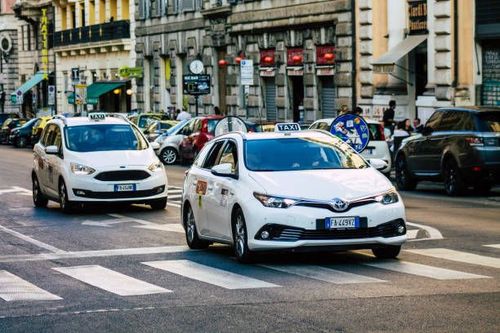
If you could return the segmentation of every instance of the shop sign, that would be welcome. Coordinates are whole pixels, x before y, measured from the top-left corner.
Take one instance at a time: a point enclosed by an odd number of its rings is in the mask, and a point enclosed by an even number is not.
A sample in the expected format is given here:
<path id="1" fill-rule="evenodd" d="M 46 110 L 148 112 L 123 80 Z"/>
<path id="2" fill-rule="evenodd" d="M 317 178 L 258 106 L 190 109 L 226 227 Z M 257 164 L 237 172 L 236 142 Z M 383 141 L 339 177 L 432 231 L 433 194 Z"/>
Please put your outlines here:
<path id="1" fill-rule="evenodd" d="M 184 94 L 193 95 L 201 95 L 210 94 L 210 75 L 195 75 L 192 74 L 188 75 L 183 75 L 183 90 Z"/>
<path id="2" fill-rule="evenodd" d="M 409 16 L 409 35 L 428 34 L 427 25 L 427 0 L 408 0 Z"/>
<path id="3" fill-rule="evenodd" d="M 302 48 L 291 48 L 287 50 L 287 66 L 302 66 L 303 64 L 303 57 L 304 57 Z"/>
<path id="4" fill-rule="evenodd" d="M 381 74 L 385 74 L 392 73 L 394 69 L 394 64 L 377 64 L 373 66 L 373 72 L 376 73 Z"/>
<path id="5" fill-rule="evenodd" d="M 288 68 L 287 71 L 287 75 L 290 76 L 303 76 L 304 72 L 303 68 Z"/>
<path id="6" fill-rule="evenodd" d="M 320 45 L 316 46 L 316 64 L 319 65 L 334 65 L 335 63 L 335 46 L 331 45 Z"/>
<path id="7" fill-rule="evenodd" d="M 124 66 L 120 68 L 119 67 L 118 73 L 120 77 L 125 78 L 141 78 L 143 74 L 143 70 L 142 67 L 132 67 Z"/>
<path id="8" fill-rule="evenodd" d="M 260 77 L 275 77 L 276 73 L 274 69 L 261 69 L 260 72 Z"/>
<path id="9" fill-rule="evenodd" d="M 42 63 L 41 68 L 44 74 L 43 79 L 48 81 L 49 64 L 49 60 L 48 29 L 48 25 L 47 8 L 42 8 L 42 14 L 40 26 L 41 37 L 42 39 L 41 62 Z"/>
<path id="10" fill-rule="evenodd" d="M 329 66 L 327 67 L 320 67 L 316 69 L 316 72 L 317 76 L 332 76 L 335 74 L 335 70 L 333 66 Z"/>
<path id="11" fill-rule="evenodd" d="M 261 50 L 260 53 L 260 66 L 263 67 L 273 67 L 275 64 L 275 50 L 273 49 L 268 49 L 266 50 Z"/>

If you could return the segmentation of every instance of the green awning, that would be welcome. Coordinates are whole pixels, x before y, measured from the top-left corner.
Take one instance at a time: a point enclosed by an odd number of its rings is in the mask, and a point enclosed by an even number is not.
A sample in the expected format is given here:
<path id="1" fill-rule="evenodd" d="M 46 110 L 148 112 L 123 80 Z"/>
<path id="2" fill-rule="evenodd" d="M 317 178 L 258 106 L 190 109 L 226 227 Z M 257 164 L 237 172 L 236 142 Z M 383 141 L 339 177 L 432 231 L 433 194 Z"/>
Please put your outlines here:
<path id="1" fill-rule="evenodd" d="M 87 96 L 86 103 L 89 104 L 97 104 L 100 96 L 109 92 L 126 84 L 124 83 L 126 82 L 95 82 L 87 87 Z"/>
<path id="2" fill-rule="evenodd" d="M 17 95 L 17 91 L 21 91 L 23 95 L 32 88 L 39 83 L 44 79 L 45 73 L 43 72 L 38 72 L 33 76 L 13 92 L 12 91 L 11 95 Z"/>

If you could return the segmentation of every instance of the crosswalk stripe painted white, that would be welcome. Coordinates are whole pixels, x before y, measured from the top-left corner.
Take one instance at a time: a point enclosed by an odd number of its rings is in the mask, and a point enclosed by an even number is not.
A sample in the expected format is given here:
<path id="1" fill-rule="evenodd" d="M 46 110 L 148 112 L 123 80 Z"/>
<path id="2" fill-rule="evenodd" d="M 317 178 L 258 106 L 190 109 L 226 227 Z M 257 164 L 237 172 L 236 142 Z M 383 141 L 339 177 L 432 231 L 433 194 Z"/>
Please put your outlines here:
<path id="1" fill-rule="evenodd" d="M 15 275 L 3 270 L 0 270 L 0 297 L 6 301 L 45 301 L 60 300 L 63 298 L 46 291 Z"/>
<path id="2" fill-rule="evenodd" d="M 419 229 L 409 229 L 411 230 L 407 230 L 407 238 L 410 239 L 416 239 L 419 231 Z"/>
<path id="3" fill-rule="evenodd" d="M 420 264 L 395 260 L 388 260 L 384 261 L 379 261 L 371 263 L 366 263 L 362 264 L 365 265 L 382 269 L 408 274 L 426 277 L 439 280 L 448 280 L 467 279 L 490 278 L 490 277 L 452 270 L 441 268 Z"/>
<path id="4" fill-rule="evenodd" d="M 483 246 L 490 247 L 500 249 L 500 244 L 491 244 L 487 245 L 485 245 Z"/>
<path id="5" fill-rule="evenodd" d="M 182 198 L 182 194 L 177 194 L 175 195 L 169 195 L 168 198 L 170 200 L 174 200 Z"/>
<path id="6" fill-rule="evenodd" d="M 62 267 L 52 268 L 61 273 L 81 281 L 87 284 L 121 296 L 131 296 L 164 293 L 172 292 L 172 291 L 123 274 L 98 265 L 86 265 L 82 266 Z"/>
<path id="7" fill-rule="evenodd" d="M 143 264 L 189 278 L 228 289 L 241 289 L 260 288 L 279 287 L 278 285 L 226 271 L 200 264 L 187 260 L 166 260 L 164 261 L 159 261 L 143 262 Z"/>
<path id="8" fill-rule="evenodd" d="M 387 282 L 386 281 L 366 276 L 351 273 L 332 269 L 320 266 L 308 265 L 260 265 L 260 266 L 279 271 L 308 278 L 336 284 L 346 284 L 369 283 Z"/>
<path id="9" fill-rule="evenodd" d="M 486 256 L 478 255 L 471 253 L 465 252 L 442 248 L 432 248 L 430 249 L 420 249 L 406 250 L 406 252 L 443 259 L 465 263 L 484 266 L 496 268 L 500 268 L 500 259 Z"/>

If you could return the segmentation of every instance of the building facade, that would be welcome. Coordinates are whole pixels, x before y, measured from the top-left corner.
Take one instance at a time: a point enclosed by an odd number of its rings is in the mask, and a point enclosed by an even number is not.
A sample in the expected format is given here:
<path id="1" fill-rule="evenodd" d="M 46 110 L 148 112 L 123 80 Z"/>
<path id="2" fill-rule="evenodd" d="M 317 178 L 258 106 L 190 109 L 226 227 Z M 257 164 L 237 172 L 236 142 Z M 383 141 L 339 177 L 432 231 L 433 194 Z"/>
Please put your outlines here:
<path id="1" fill-rule="evenodd" d="M 278 0 L 245 1 L 231 0 L 195 0 L 189 1 L 173 0 L 167 1 L 135 0 L 137 28 L 137 66 L 143 68 L 144 76 L 138 80 L 138 109 L 144 111 L 165 111 L 171 108 L 188 108 L 193 115 L 197 109 L 204 114 L 213 113 L 213 107 L 218 106 L 224 114 L 241 116 L 253 119 L 310 122 L 323 117 L 334 117 L 342 104 L 351 108 L 355 101 L 354 61 L 353 52 L 354 31 L 352 22 L 354 0 L 296 0 L 291 2 Z M 198 97 L 184 92 L 183 77 L 194 74 L 210 74 L 210 93 Z M 199 60 L 204 64 L 199 73 L 193 73 L 189 66 L 195 60 Z"/>
<path id="2" fill-rule="evenodd" d="M 8 113 L 9 114 L 20 114 L 20 108 L 15 102 L 10 99 L 10 95 L 17 88 L 19 74 L 18 69 L 19 46 L 18 33 L 19 20 L 15 16 L 12 8 L 16 0 L 0 0 L 0 114 Z"/>
<path id="3" fill-rule="evenodd" d="M 424 122 L 438 107 L 481 105 L 500 105 L 499 86 L 499 68 L 500 26 L 498 22 L 500 15 L 500 2 L 492 0 L 356 0 L 356 23 L 357 75 L 357 100 L 365 114 L 376 118 L 381 117 L 390 100 L 397 101 L 396 120 L 419 117 Z"/>
<path id="4" fill-rule="evenodd" d="M 134 10 L 134 0 L 79 0 L 75 1 L 61 0 L 54 0 L 55 16 L 54 49 L 56 59 L 57 105 L 58 113 L 82 113 L 92 110 L 103 110 L 111 112 L 128 112 L 136 108 L 136 88 L 134 75 L 141 75 L 131 70 L 135 65 L 134 33 L 135 29 Z"/>

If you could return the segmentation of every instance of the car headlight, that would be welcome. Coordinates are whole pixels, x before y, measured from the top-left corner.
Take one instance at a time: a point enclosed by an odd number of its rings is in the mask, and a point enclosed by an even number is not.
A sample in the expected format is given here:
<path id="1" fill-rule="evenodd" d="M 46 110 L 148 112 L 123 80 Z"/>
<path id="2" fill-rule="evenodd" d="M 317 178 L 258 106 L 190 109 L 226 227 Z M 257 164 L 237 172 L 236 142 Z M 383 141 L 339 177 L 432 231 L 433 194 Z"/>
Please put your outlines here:
<path id="1" fill-rule="evenodd" d="M 254 193 L 254 197 L 262 203 L 265 207 L 276 208 L 287 208 L 295 204 L 296 204 L 297 201 L 293 199 L 286 198 L 280 197 L 270 196 L 263 194 L 258 193 Z"/>
<path id="2" fill-rule="evenodd" d="M 74 162 L 70 163 L 71 170 L 74 174 L 79 175 L 89 175 L 95 172 L 95 169 L 92 168 L 78 163 L 72 163 Z"/>
<path id="3" fill-rule="evenodd" d="M 386 205 L 395 203 L 399 201 L 399 197 L 396 191 L 392 190 L 385 193 L 379 195 L 375 197 L 375 200 L 380 203 Z"/>
<path id="4" fill-rule="evenodd" d="M 148 169 L 152 172 L 156 172 L 162 170 L 163 170 L 163 164 L 160 162 L 155 162 L 148 166 Z"/>

